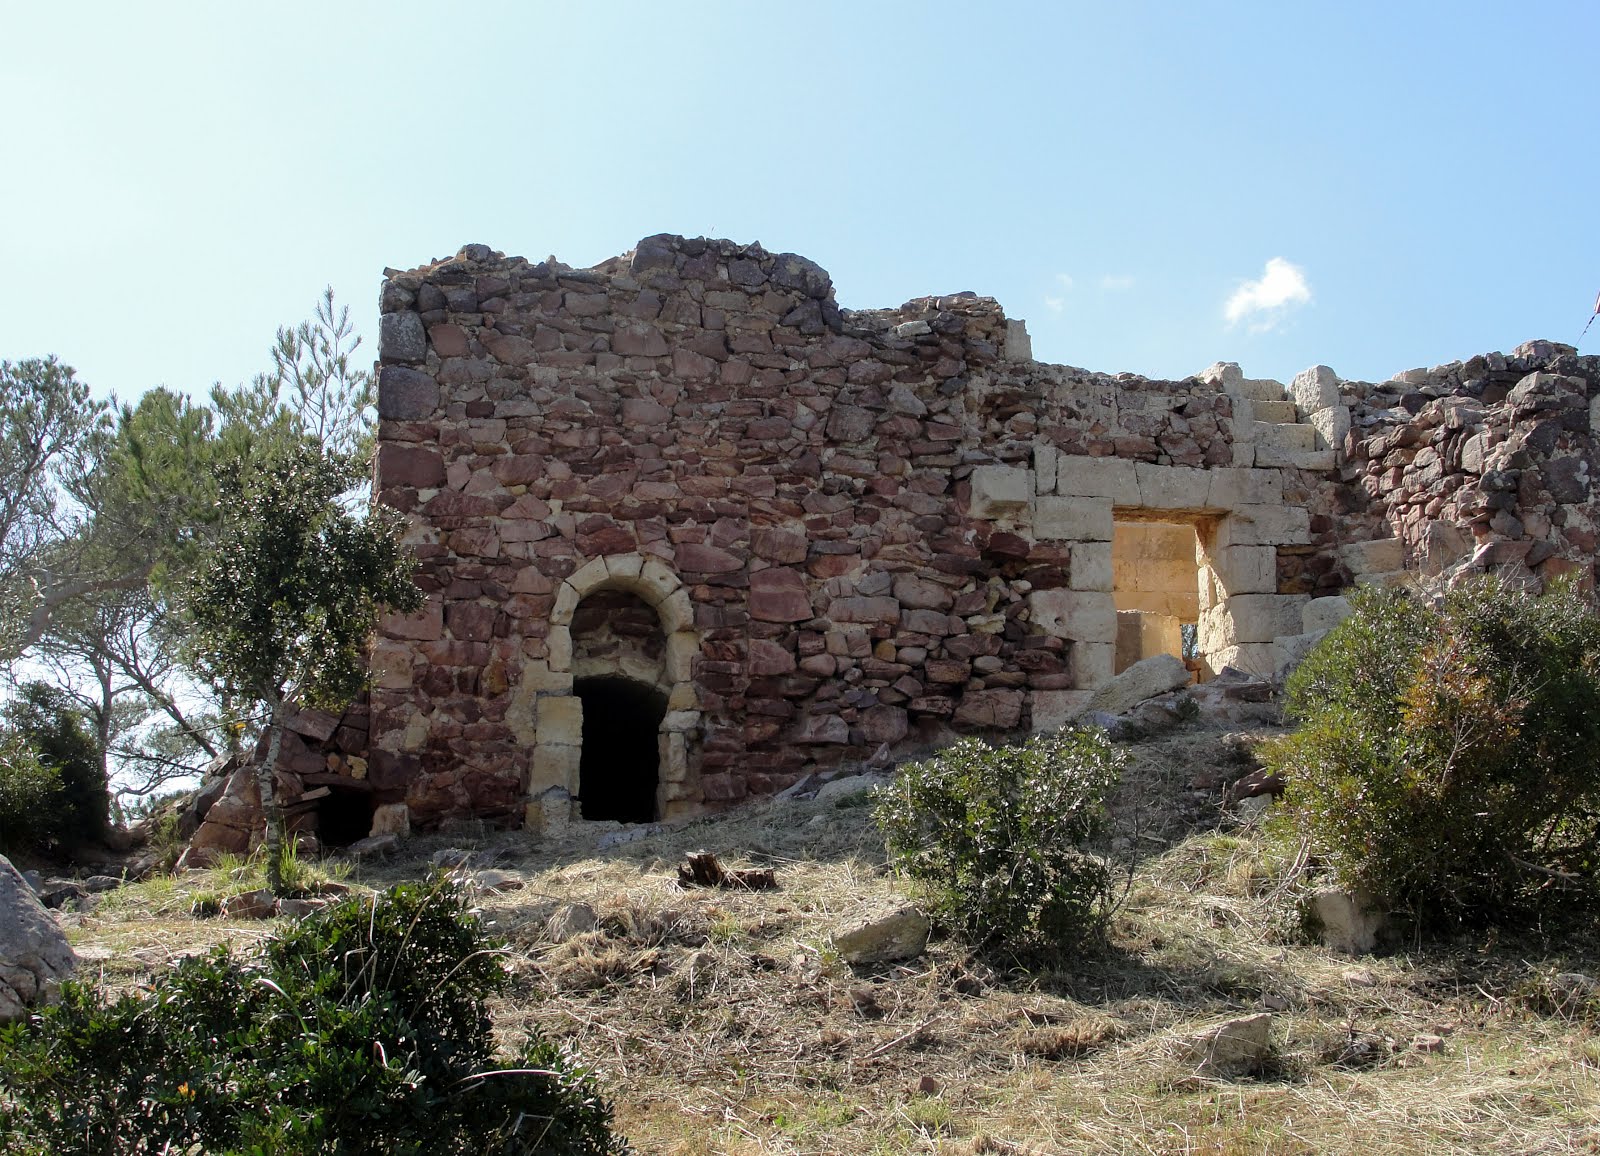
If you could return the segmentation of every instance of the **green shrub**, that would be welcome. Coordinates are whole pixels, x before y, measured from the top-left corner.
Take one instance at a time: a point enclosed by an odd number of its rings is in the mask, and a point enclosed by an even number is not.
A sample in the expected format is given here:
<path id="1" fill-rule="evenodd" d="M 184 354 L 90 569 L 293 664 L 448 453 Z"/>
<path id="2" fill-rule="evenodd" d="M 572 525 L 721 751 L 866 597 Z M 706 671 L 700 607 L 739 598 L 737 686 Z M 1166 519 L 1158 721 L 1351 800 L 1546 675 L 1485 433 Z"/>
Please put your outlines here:
<path id="1" fill-rule="evenodd" d="M 54 788 L 43 794 L 43 780 L 12 760 L 12 766 L 25 782 L 18 785 L 32 797 L 28 827 L 16 834 L 7 832 L 0 849 L 8 854 L 18 852 L 60 852 L 103 839 L 108 829 L 110 798 L 98 745 L 83 715 L 65 693 L 44 683 L 25 683 L 18 697 L 4 706 L 0 748 L 26 750 L 39 765 L 52 773 Z"/>
<path id="2" fill-rule="evenodd" d="M 442 882 L 429 886 L 406 884 L 376 898 L 351 898 L 274 936 L 257 958 L 241 959 L 224 950 L 185 960 L 143 992 L 108 1001 L 88 986 L 66 984 L 62 1004 L 0 1033 L 0 1151 L 13 1152 L 306 1154 L 624 1154 L 627 1146 L 610 1132 L 610 1110 L 587 1073 L 554 1045 L 534 1038 L 509 1062 L 496 1061 L 485 997 L 508 982 L 502 958 L 460 898 Z"/>
<path id="3" fill-rule="evenodd" d="M 875 814 L 893 865 L 915 882 L 934 914 L 975 941 L 1019 947 L 1069 947 L 1099 934 L 1110 909 L 1113 876 L 1106 861 L 1084 849 L 1104 820 L 1104 799 L 1119 777 L 1125 758 L 1099 729 L 1066 729 L 1033 737 L 1021 745 L 992 748 L 978 738 L 964 739 L 929 760 L 903 767 L 893 783 L 879 789 Z"/>
<path id="4" fill-rule="evenodd" d="M 49 819 L 56 811 L 61 792 L 60 776 L 57 769 L 43 765 L 34 753 L 14 735 L 0 733 L 0 853 L 11 857 L 40 851 L 52 842 L 55 833 Z"/>
<path id="5" fill-rule="evenodd" d="M 1518 921 L 1584 909 L 1595 900 L 1600 827 L 1600 619 L 1572 588 L 1558 588 L 1542 598 L 1487 580 L 1457 588 L 1433 606 L 1400 591 L 1364 591 L 1354 597 L 1355 613 L 1315 649 L 1286 685 L 1287 709 L 1300 723 L 1295 733 L 1262 748 L 1265 765 L 1286 778 L 1286 824 L 1308 844 L 1313 862 L 1344 886 L 1366 891 L 1382 906 L 1442 924 Z"/>

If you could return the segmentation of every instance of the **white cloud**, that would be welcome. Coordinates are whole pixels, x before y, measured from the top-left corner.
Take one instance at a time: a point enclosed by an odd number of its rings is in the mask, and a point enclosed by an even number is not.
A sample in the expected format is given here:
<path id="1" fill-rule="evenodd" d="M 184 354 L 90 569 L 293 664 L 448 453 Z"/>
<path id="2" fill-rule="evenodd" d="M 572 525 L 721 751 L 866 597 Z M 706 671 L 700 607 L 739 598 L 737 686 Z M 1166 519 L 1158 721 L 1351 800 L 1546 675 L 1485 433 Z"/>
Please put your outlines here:
<path id="1" fill-rule="evenodd" d="M 1260 279 L 1243 282 L 1224 305 L 1224 315 L 1230 326 L 1248 320 L 1250 332 L 1268 332 L 1281 323 L 1291 309 L 1310 303 L 1312 294 L 1303 269 L 1280 257 L 1268 259 Z"/>
<path id="2" fill-rule="evenodd" d="M 1073 277 L 1065 273 L 1057 273 L 1056 280 L 1060 285 L 1063 290 L 1070 291 L 1074 286 L 1075 282 Z"/>
<path id="3" fill-rule="evenodd" d="M 1134 276 L 1125 274 L 1115 275 L 1108 274 L 1100 277 L 1099 286 L 1103 292 L 1120 292 L 1127 291 L 1133 288 L 1135 284 Z"/>
<path id="4" fill-rule="evenodd" d="M 1066 298 L 1048 295 L 1044 297 L 1044 304 L 1054 313 L 1059 313 L 1064 310 L 1066 303 Z"/>

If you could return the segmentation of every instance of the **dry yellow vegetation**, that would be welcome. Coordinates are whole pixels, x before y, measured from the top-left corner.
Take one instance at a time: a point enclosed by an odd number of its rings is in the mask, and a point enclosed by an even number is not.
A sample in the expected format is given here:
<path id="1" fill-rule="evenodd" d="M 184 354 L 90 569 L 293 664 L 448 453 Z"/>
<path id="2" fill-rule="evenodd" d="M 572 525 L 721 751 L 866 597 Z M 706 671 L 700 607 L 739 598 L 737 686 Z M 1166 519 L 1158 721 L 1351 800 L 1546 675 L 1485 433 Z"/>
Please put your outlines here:
<path id="1" fill-rule="evenodd" d="M 1357 960 L 1292 941 L 1266 850 L 1257 832 L 1158 803 L 1183 796 L 1198 767 L 1229 758 L 1220 734 L 1195 727 L 1133 749 L 1135 765 L 1118 805 L 1124 838 L 1143 851 L 1105 949 L 1027 969 L 975 956 L 957 940 L 936 937 L 925 956 L 900 964 L 850 967 L 828 950 L 829 930 L 859 909 L 899 895 L 863 800 L 773 802 L 606 849 L 535 844 L 515 833 L 414 839 L 404 859 L 359 868 L 350 883 L 373 886 L 420 873 L 447 846 L 470 851 L 482 914 L 507 942 L 516 984 L 494 1007 L 497 1030 L 507 1041 L 532 1028 L 568 1042 L 603 1074 L 623 1131 L 643 1154 L 949 1153 L 1567 1153 L 1600 1151 L 1600 1002 L 1562 1000 L 1549 982 L 1558 974 L 1600 970 L 1596 938 L 1466 939 Z M 177 954 L 265 935 L 272 925 L 190 918 L 191 896 L 229 882 L 197 875 L 127 888 L 75 922 L 73 941 L 114 986 L 133 983 Z M 1272 1058 L 1251 1077 L 1223 1080 L 1194 1071 L 1178 1044 L 1228 1016 L 1272 1012 Z M 682 890 L 674 869 L 688 850 L 714 849 L 731 865 L 775 867 L 777 891 Z M 596 927 L 556 942 L 548 917 L 572 902 L 592 906 Z"/>

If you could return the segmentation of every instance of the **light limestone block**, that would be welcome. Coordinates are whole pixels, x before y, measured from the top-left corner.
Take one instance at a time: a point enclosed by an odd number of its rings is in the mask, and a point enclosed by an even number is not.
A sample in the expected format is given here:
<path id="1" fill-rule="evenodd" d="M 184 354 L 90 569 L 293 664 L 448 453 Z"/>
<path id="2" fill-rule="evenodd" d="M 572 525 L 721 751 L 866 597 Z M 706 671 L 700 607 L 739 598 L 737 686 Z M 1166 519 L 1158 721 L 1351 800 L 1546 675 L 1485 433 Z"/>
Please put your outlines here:
<path id="1" fill-rule="evenodd" d="M 1273 643 L 1252 643 L 1229 646 L 1208 652 L 1206 656 L 1215 673 L 1228 666 L 1247 673 L 1270 677 L 1277 673 L 1281 648 Z"/>
<path id="2" fill-rule="evenodd" d="M 663 680 L 663 661 L 659 658 L 650 658 L 645 656 L 625 654 L 617 660 L 601 660 L 596 663 L 597 669 L 592 673 L 599 674 L 607 673 L 605 667 L 608 661 L 615 661 L 618 673 L 637 682 L 653 686 L 660 684 Z"/>
<path id="3" fill-rule="evenodd" d="M 1111 542 L 1113 530 L 1112 499 L 1100 497 L 1039 497 L 1035 505 L 1033 531 L 1038 539 Z"/>
<path id="4" fill-rule="evenodd" d="M 1434 520 L 1424 523 L 1419 549 L 1423 574 L 1435 575 L 1467 559 L 1474 549 L 1471 536 L 1459 527 L 1440 521 Z"/>
<path id="5" fill-rule="evenodd" d="M 1337 464 L 1336 452 L 1330 449 L 1288 450 L 1272 447 L 1258 446 L 1255 453 L 1255 465 L 1266 468 L 1293 469 L 1324 472 L 1333 470 Z"/>
<path id="6" fill-rule="evenodd" d="M 1306 507 L 1263 504 L 1239 506 L 1219 523 L 1214 544 L 1216 549 L 1225 549 L 1230 546 L 1295 545 L 1310 544 L 1309 517 Z"/>
<path id="7" fill-rule="evenodd" d="M 665 716 L 660 728 L 663 732 L 680 733 L 686 733 L 692 731 L 701 724 L 701 713 L 696 711 L 669 712 Z"/>
<path id="8" fill-rule="evenodd" d="M 1348 407 L 1340 405 L 1314 412 L 1308 419 L 1317 432 L 1317 448 L 1332 450 L 1336 453 L 1342 452 L 1345 437 L 1351 427 L 1351 415 Z"/>
<path id="9" fill-rule="evenodd" d="M 1415 585 L 1416 575 L 1409 571 L 1376 572 L 1355 577 L 1356 585 L 1363 587 L 1388 588 L 1399 588 Z M 1526 566 L 1522 566 L 1520 575 L 1511 570 L 1509 565 L 1497 575 L 1501 580 L 1509 584 L 1515 583 L 1519 589 L 1538 590 L 1538 580 Z"/>
<path id="10" fill-rule="evenodd" d="M 693 660 L 700 652 L 700 643 L 697 635 L 691 631 L 679 631 L 668 636 L 666 642 L 666 678 L 673 683 L 687 682 L 693 678 Z"/>
<path id="11" fill-rule="evenodd" d="M 1206 503 L 1209 507 L 1231 510 L 1244 505 L 1276 505 L 1282 503 L 1282 474 L 1272 469 L 1220 468 L 1209 471 L 1209 491 Z"/>
<path id="12" fill-rule="evenodd" d="M 1286 390 L 1282 383 L 1274 379 L 1242 379 L 1234 389 L 1229 391 L 1253 401 L 1280 401 L 1285 398 Z"/>
<path id="13" fill-rule="evenodd" d="M 430 723 L 427 715 L 418 712 L 411 715 L 401 733 L 400 742 L 401 749 L 409 751 L 420 750 L 430 734 Z"/>
<path id="14" fill-rule="evenodd" d="M 1019 467 L 999 465 L 982 465 L 974 468 L 970 479 L 971 493 L 969 508 L 970 516 L 976 519 L 1012 519 L 1026 509 L 1034 496 L 1035 486 L 1032 471 Z"/>
<path id="15" fill-rule="evenodd" d="M 1332 629 L 1351 615 L 1353 610 L 1348 599 L 1339 595 L 1312 599 L 1302 610 L 1302 628 L 1305 633 L 1324 633 Z"/>
<path id="16" fill-rule="evenodd" d="M 686 734 L 678 732 L 667 732 L 660 735 L 658 746 L 659 763 L 661 780 L 668 783 L 683 783 L 688 775 L 687 752 L 688 748 Z"/>
<path id="17" fill-rule="evenodd" d="M 604 559 L 609 576 L 613 579 L 636 579 L 641 575 L 644 562 L 644 557 L 635 553 L 608 556 Z"/>
<path id="18" fill-rule="evenodd" d="M 1298 373 L 1291 383 L 1291 392 L 1295 403 L 1302 413 L 1308 414 L 1340 404 L 1338 376 L 1329 366 L 1316 365 Z"/>
<path id="19" fill-rule="evenodd" d="M 565 625 L 570 624 L 571 618 L 582 598 L 583 594 L 569 583 L 564 581 L 557 589 L 555 600 L 551 613 L 551 622 Z"/>
<path id="20" fill-rule="evenodd" d="M 552 670 L 567 670 L 571 667 L 573 654 L 570 627 L 565 625 L 552 625 L 546 637 L 546 660 Z"/>
<path id="21" fill-rule="evenodd" d="M 674 684 L 669 695 L 667 707 L 668 711 L 685 710 L 698 710 L 702 707 L 694 683 L 685 681 Z"/>
<path id="22" fill-rule="evenodd" d="M 547 660 L 533 659 L 523 663 L 522 677 L 517 688 L 519 692 L 545 693 L 550 692 L 569 692 L 572 685 L 572 677 L 569 672 L 552 668 Z M 530 697 L 530 711 L 532 710 L 532 701 Z"/>
<path id="23" fill-rule="evenodd" d="M 1147 658 L 1159 655 L 1176 655 L 1182 652 L 1182 626 L 1184 619 L 1170 613 L 1119 609 L 1117 647 L 1115 667 L 1118 679 L 1130 668 Z M 1194 619 L 1198 614 L 1191 601 L 1188 617 Z"/>
<path id="24" fill-rule="evenodd" d="M 1115 643 L 1076 642 L 1071 648 L 1069 659 L 1069 669 L 1077 688 L 1081 690 L 1093 690 L 1107 682 L 1114 676 Z"/>
<path id="25" fill-rule="evenodd" d="M 1313 426 L 1304 424 L 1274 424 L 1255 422 L 1254 429 L 1258 460 L 1263 449 L 1287 452 L 1303 452 L 1316 450 L 1316 430 Z"/>
<path id="26" fill-rule="evenodd" d="M 658 605 L 681 587 L 681 581 L 671 568 L 659 558 L 651 557 L 644 560 L 638 576 L 639 585 L 635 588 L 646 600 Z"/>
<path id="27" fill-rule="evenodd" d="M 1275 546 L 1229 546 L 1209 554 L 1209 564 L 1221 597 L 1239 594 L 1277 593 L 1277 551 Z"/>
<path id="28" fill-rule="evenodd" d="M 662 623 L 663 630 L 669 634 L 686 631 L 692 628 L 694 617 L 692 602 L 686 589 L 680 587 L 674 590 L 658 604 L 656 608 Z"/>
<path id="29" fill-rule="evenodd" d="M 1113 644 L 1116 636 L 1116 607 L 1111 593 L 1055 589 L 1033 592 L 1027 595 L 1031 621 L 1053 636 L 1079 641 Z"/>
<path id="30" fill-rule="evenodd" d="M 1073 590 L 1094 591 L 1111 591 L 1113 587 L 1113 547 L 1111 542 L 1105 541 L 1073 542 L 1070 559 L 1070 586 Z"/>
<path id="31" fill-rule="evenodd" d="M 1216 362 L 1195 376 L 1201 381 L 1222 386 L 1225 391 L 1231 391 L 1243 381 L 1242 370 L 1238 363 L 1226 362 Z"/>
<path id="32" fill-rule="evenodd" d="M 578 790 L 581 747 L 546 743 L 541 743 L 534 748 L 530 759 L 528 792 L 532 794 L 537 794 L 554 787 L 570 792 Z"/>
<path id="33" fill-rule="evenodd" d="M 605 557 L 596 557 L 587 561 L 566 579 L 567 583 L 581 595 L 586 594 L 605 582 L 610 576 Z"/>
<path id="34" fill-rule="evenodd" d="M 1177 510 L 1203 507 L 1208 497 L 1209 487 L 1208 471 L 1199 468 L 1163 466 L 1136 462 L 1135 470 L 1139 496 L 1139 505 L 1147 509 Z"/>
<path id="35" fill-rule="evenodd" d="M 1395 537 L 1348 544 L 1340 548 L 1339 555 L 1341 560 L 1356 577 L 1404 570 L 1405 554 L 1403 542 Z"/>
<path id="36" fill-rule="evenodd" d="M 375 685 L 384 689 L 410 689 L 413 683 L 412 664 L 412 651 L 407 644 L 380 640 L 373 648 L 370 666 Z"/>
<path id="37" fill-rule="evenodd" d="M 1056 492 L 1064 497 L 1085 498 L 1106 498 L 1116 505 L 1135 507 L 1141 503 L 1135 463 L 1124 459 L 1063 454 L 1058 457 L 1056 465 Z"/>
<path id="38" fill-rule="evenodd" d="M 1284 400 L 1282 401 L 1258 401 L 1246 403 L 1250 406 L 1250 416 L 1253 420 L 1275 424 L 1295 424 L 1299 419 L 1298 409 L 1292 401 Z"/>
<path id="39" fill-rule="evenodd" d="M 1160 653 L 1136 662 L 1095 691 L 1087 709 L 1114 714 L 1121 713 L 1148 699 L 1189 684 L 1191 676 L 1181 659 L 1171 653 Z"/>
<path id="40" fill-rule="evenodd" d="M 1285 677 L 1294 670 L 1326 635 L 1326 630 L 1292 635 L 1280 636 L 1273 641 L 1278 650 L 1276 676 Z"/>
<path id="41" fill-rule="evenodd" d="M 583 726 L 583 711 L 582 700 L 575 696 L 545 695 L 538 700 L 536 709 L 537 731 L 540 744 L 552 744 L 580 746 L 582 742 Z"/>
<path id="42" fill-rule="evenodd" d="M 1232 465 L 1236 468 L 1249 468 L 1255 465 L 1255 446 L 1246 440 L 1236 439 L 1232 446 Z"/>
<path id="43" fill-rule="evenodd" d="M 1032 361 L 1031 338 L 1027 331 L 1025 321 L 1018 319 L 1007 319 L 1004 352 L 1005 359 L 1009 361 Z"/>
<path id="44" fill-rule="evenodd" d="M 1589 409 L 1590 423 L 1591 430 L 1600 434 L 1600 394 L 1590 401 Z"/>
<path id="45" fill-rule="evenodd" d="M 1082 713 L 1093 692 L 1088 690 L 1040 690 L 1031 693 L 1031 727 L 1034 732 L 1054 731 L 1066 725 Z"/>
<path id="46" fill-rule="evenodd" d="M 404 802 L 379 805 L 374 809 L 368 837 L 375 837 L 390 834 L 404 838 L 411 834 L 410 815 L 409 808 Z"/>
<path id="47" fill-rule="evenodd" d="M 1052 445 L 1041 443 L 1035 443 L 1033 456 L 1035 480 L 1035 493 L 1040 494 L 1049 494 L 1055 491 L 1059 451 Z"/>
<path id="48" fill-rule="evenodd" d="M 1301 633 L 1303 608 L 1310 598 L 1304 595 L 1242 594 L 1228 597 L 1217 605 L 1205 611 L 1201 629 L 1212 646 L 1271 642 L 1279 636 Z"/>

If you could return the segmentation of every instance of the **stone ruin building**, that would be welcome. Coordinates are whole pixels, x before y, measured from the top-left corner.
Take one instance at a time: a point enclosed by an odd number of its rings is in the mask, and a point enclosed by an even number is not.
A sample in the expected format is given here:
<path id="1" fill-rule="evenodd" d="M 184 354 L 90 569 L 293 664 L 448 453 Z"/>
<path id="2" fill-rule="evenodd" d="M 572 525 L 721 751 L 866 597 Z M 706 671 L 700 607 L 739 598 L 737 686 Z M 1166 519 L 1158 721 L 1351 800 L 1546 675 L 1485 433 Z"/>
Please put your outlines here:
<path id="1" fill-rule="evenodd" d="M 973 293 L 915 299 L 894 310 L 841 309 L 828 273 L 808 259 L 751 245 L 659 235 L 589 270 L 507 257 L 478 244 L 420 268 L 388 272 L 382 289 L 376 498 L 408 514 L 427 608 L 385 620 L 372 650 L 372 691 L 340 719 L 305 711 L 287 739 L 277 781 L 294 827 L 327 845 L 464 818 L 555 833 L 582 821 L 648 822 L 714 811 L 778 791 L 818 770 L 896 761 L 973 732 L 1002 737 L 1063 725 L 1116 673 L 1150 654 L 1180 654 L 1199 681 L 1226 668 L 1276 675 L 1338 618 L 1348 586 L 1484 570 L 1535 585 L 1566 574 L 1594 586 L 1600 360 L 1545 341 L 1368 384 L 1314 366 L 1286 387 L 1223 363 L 1179 382 L 1034 362 L 1024 325 Z M 251 773 L 209 783 L 196 847 L 244 848 L 260 821 Z"/>

